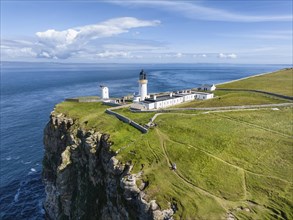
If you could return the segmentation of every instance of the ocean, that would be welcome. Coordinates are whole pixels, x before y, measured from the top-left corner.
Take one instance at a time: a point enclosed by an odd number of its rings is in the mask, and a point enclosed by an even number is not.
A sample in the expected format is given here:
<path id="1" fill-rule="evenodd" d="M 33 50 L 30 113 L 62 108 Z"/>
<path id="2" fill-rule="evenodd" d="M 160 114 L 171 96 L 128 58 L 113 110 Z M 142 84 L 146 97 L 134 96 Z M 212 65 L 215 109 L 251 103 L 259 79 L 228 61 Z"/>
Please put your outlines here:
<path id="1" fill-rule="evenodd" d="M 70 97 L 100 95 L 99 84 L 108 85 L 111 97 L 117 97 L 138 92 L 138 75 L 141 69 L 145 69 L 149 81 L 148 86 L 148 92 L 172 91 L 179 89 L 193 88 L 206 83 L 211 83 L 215 84 L 288 67 L 290 65 L 247 65 L 225 64 L 74 64 L 1 62 L 1 127 L 0 190 L 0 219 L 44 219 L 44 211 L 42 207 L 42 202 L 45 196 L 41 179 L 42 167 L 42 159 L 44 151 L 42 141 L 44 128 L 49 119 L 50 113 L 56 104 Z"/>

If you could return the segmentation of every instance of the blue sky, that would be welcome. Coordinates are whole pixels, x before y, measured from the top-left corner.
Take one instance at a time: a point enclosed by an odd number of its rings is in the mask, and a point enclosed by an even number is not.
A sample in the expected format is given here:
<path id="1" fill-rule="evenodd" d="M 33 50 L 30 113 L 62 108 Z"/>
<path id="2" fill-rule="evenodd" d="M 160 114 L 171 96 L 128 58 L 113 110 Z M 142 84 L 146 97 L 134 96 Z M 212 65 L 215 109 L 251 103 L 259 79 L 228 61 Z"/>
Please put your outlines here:
<path id="1" fill-rule="evenodd" d="M 282 0 L 271 1 L 265 0 L 254 1 L 250 0 L 204 0 L 192 1 L 160 0 L 114 1 L 109 0 L 101 1 L 7 1 L 3 0 L 1 4 L 1 60 L 13 61 L 60 62 L 87 62 L 102 63 L 109 62 L 138 63 L 166 63 L 170 62 L 183 63 L 237 63 L 292 64 L 292 1 Z"/>

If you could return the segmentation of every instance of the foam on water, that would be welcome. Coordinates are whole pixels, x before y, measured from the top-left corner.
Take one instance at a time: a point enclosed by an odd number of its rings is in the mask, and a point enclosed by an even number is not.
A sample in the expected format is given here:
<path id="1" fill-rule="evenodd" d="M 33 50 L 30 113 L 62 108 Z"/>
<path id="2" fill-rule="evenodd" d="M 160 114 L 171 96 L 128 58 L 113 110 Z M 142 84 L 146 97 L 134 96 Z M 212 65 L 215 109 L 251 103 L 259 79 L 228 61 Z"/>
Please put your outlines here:
<path id="1" fill-rule="evenodd" d="M 7 161 L 11 160 L 12 158 L 13 157 L 9 156 L 5 158 Z"/>
<path id="2" fill-rule="evenodd" d="M 25 161 L 21 160 L 21 163 L 26 164 L 24 165 L 32 163 L 32 161 L 28 161 L 24 162 Z"/>
<path id="3" fill-rule="evenodd" d="M 17 192 L 14 197 L 14 201 L 12 202 L 18 202 L 18 200 L 20 192 L 20 188 L 18 188 Z"/>

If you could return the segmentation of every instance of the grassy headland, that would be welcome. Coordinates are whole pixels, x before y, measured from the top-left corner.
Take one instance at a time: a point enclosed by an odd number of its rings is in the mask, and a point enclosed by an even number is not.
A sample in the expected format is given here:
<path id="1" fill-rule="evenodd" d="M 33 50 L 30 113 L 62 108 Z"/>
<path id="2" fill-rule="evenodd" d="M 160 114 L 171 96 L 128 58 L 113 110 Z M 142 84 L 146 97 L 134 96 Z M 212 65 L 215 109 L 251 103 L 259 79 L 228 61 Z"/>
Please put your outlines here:
<path id="1" fill-rule="evenodd" d="M 133 172 L 141 171 L 143 163 L 143 181 L 147 181 L 149 185 L 145 190 L 148 198 L 157 200 L 161 208 L 168 208 L 170 203 L 175 204 L 178 208 L 174 219 L 226 219 L 230 212 L 239 219 L 293 219 L 293 149 L 292 108 L 288 107 L 279 108 L 274 110 L 270 108 L 251 111 L 213 112 L 206 114 L 187 114 L 171 113 L 159 115 L 156 120 L 157 126 L 146 134 L 142 134 L 134 128 L 118 120 L 113 116 L 103 113 L 108 107 L 98 103 L 84 103 L 64 102 L 57 105 L 55 110 L 75 119 L 78 126 L 87 129 L 93 129 L 110 134 L 110 138 L 113 143 L 111 150 L 117 153 L 117 159 L 123 162 L 131 161 L 134 166 Z M 217 106 L 235 105 L 243 103 L 255 104 L 279 103 L 283 100 L 265 96 L 259 97 L 254 94 L 238 92 L 232 93 L 219 91 L 218 95 L 223 102 L 215 101 Z M 132 113 L 122 108 L 121 113 L 142 123 L 148 121 L 155 113 Z M 276 83 L 271 83 L 270 91 L 280 91 L 280 81 L 276 75 L 283 79 L 284 70 L 279 74 L 273 74 Z M 257 82 L 251 82 L 256 89 L 262 88 L 263 82 L 272 80 L 271 73 L 263 76 L 261 81 L 255 77 L 248 80 L 256 79 L 261 85 L 257 86 Z M 281 93 L 289 95 L 293 88 L 292 84 L 287 82 L 288 87 Z M 207 100 L 198 106 L 215 106 L 215 103 L 205 104 L 212 100 Z M 177 165 L 177 171 L 172 171 L 169 167 L 174 161 Z"/>
<path id="2" fill-rule="evenodd" d="M 217 85 L 217 88 L 242 89 L 249 89 L 258 90 L 275 93 L 283 95 L 292 96 L 293 96 L 293 69 L 291 68 L 287 68 L 273 73 L 261 75 L 229 83 L 225 83 L 223 84 Z"/>

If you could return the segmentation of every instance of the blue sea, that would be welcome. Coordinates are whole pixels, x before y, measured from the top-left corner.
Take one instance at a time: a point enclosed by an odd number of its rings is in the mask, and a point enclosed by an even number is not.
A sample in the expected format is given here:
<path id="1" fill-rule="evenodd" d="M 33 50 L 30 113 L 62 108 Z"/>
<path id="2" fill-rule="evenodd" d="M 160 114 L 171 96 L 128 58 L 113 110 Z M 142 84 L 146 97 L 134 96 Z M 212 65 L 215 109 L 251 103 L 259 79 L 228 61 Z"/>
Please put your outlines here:
<path id="1" fill-rule="evenodd" d="M 1 171 L 0 194 L 0 219 L 44 219 L 44 211 L 42 207 L 42 203 L 45 196 L 41 179 L 42 165 L 42 159 L 44 152 L 42 140 L 43 136 L 43 130 L 55 105 L 69 97 L 100 95 L 99 84 L 108 85 L 111 97 L 117 97 L 138 92 L 138 74 L 142 68 L 147 72 L 149 82 L 148 87 L 149 92 L 170 91 L 187 88 L 193 88 L 205 83 L 219 83 L 257 74 L 276 70 L 287 67 L 289 65 L 252 65 L 218 64 L 120 64 L 69 64 L 47 63 L 25 63 L 1 62 L 1 158 L 0 167 Z"/>

